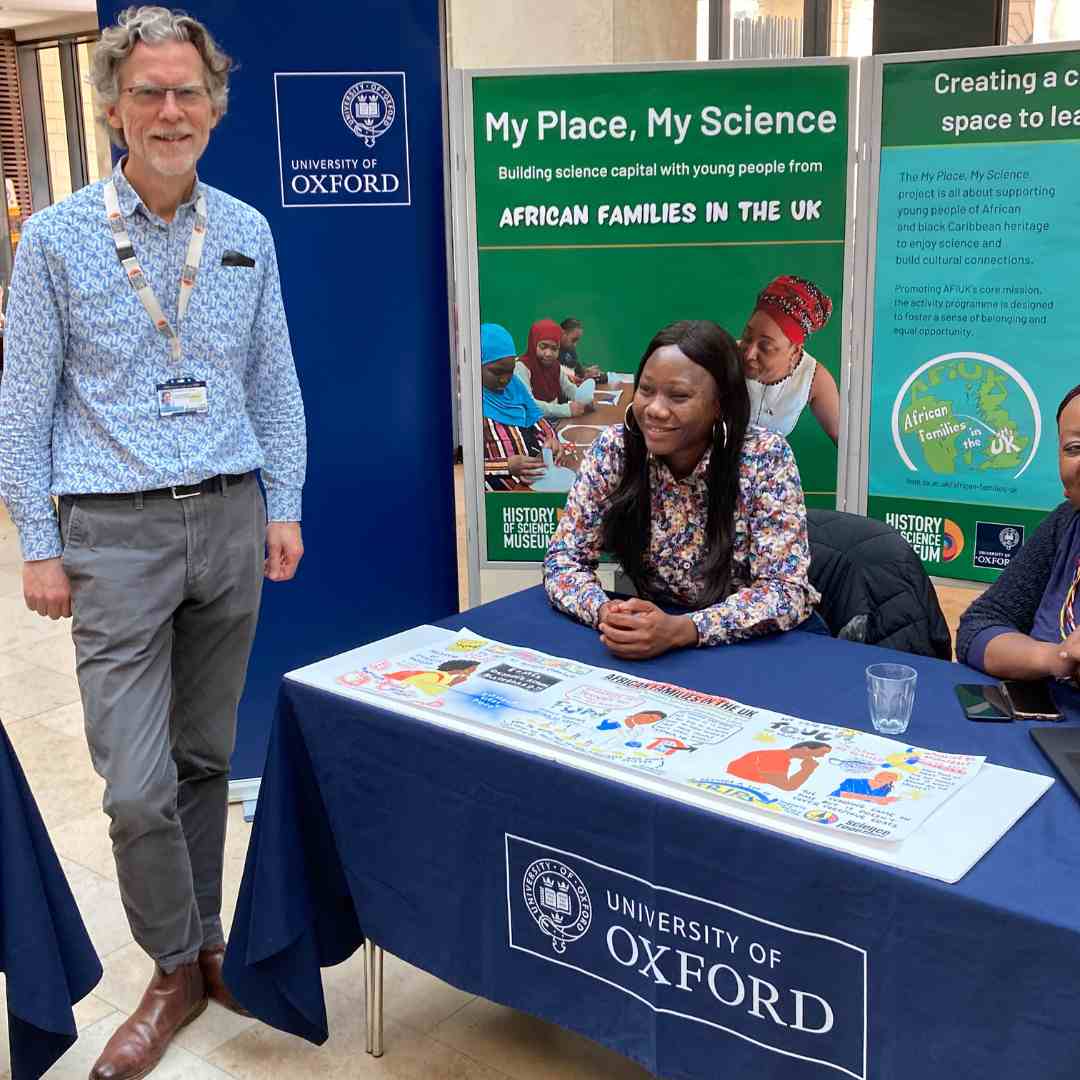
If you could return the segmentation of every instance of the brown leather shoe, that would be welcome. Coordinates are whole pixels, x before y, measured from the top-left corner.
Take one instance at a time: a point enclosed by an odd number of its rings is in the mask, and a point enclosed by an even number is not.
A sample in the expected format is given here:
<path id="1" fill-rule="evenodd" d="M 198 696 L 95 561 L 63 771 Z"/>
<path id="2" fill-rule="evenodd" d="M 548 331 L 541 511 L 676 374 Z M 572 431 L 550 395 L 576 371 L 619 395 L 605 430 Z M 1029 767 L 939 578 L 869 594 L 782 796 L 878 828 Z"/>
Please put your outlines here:
<path id="1" fill-rule="evenodd" d="M 202 974 L 208 998 L 215 1001 L 227 1009 L 241 1016 L 249 1017 L 253 1015 L 239 1003 L 228 989 L 223 979 L 222 970 L 225 951 L 225 945 L 200 950 L 198 961 Z"/>
<path id="2" fill-rule="evenodd" d="M 90 1080 L 137 1080 L 148 1075 L 158 1064 L 175 1034 L 202 1013 L 207 1003 L 202 975 L 197 962 L 180 966 L 170 975 L 155 967 L 155 973 L 137 1009 L 117 1030 L 109 1041 L 90 1074 Z"/>

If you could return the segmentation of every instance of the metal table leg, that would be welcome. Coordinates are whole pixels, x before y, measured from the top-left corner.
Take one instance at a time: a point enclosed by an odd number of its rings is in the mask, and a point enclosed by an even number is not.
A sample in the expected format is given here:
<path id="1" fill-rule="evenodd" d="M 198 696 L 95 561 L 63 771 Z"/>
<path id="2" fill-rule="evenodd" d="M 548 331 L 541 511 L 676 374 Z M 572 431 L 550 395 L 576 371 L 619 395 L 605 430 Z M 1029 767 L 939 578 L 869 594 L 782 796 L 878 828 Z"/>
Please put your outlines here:
<path id="1" fill-rule="evenodd" d="M 368 938 L 365 943 L 365 993 L 366 1015 L 366 1052 L 380 1058 L 383 1053 L 383 949 Z"/>

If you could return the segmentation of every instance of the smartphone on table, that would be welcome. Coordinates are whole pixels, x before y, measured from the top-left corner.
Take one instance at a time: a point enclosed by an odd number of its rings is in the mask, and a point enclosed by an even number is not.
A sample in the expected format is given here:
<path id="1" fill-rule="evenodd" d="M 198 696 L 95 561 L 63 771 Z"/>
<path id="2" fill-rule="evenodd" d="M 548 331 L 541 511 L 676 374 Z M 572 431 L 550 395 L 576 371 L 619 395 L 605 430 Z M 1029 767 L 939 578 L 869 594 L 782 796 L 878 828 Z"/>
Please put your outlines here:
<path id="1" fill-rule="evenodd" d="M 1062 714 L 1052 697 L 1047 680 L 1029 681 L 1007 680 L 1002 683 L 1003 693 L 1013 715 L 1016 719 L 1031 720 L 1062 720 Z"/>
<path id="2" fill-rule="evenodd" d="M 1004 697 L 1001 686 L 997 684 L 957 684 L 954 690 L 969 721 L 1007 723 L 1013 721 L 1013 715 Z"/>

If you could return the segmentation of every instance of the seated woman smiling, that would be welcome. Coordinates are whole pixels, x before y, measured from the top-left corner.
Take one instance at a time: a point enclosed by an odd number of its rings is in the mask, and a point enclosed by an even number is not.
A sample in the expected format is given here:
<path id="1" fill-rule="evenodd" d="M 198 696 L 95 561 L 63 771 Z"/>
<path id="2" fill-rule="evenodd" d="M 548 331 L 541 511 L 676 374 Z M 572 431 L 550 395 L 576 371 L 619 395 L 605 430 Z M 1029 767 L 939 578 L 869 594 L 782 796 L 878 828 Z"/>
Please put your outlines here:
<path id="1" fill-rule="evenodd" d="M 1057 411 L 1059 442 L 1059 469 L 1066 501 L 1052 512 L 1014 556 L 999 578 L 969 607 L 960 620 L 957 637 L 958 659 L 991 675 L 1008 679 L 1036 679 L 1054 677 L 1075 687 L 1080 679 L 1080 632 L 1077 628 L 1078 594 L 1080 590 L 1080 385 L 1066 394 Z"/>
<path id="2" fill-rule="evenodd" d="M 636 371 L 634 397 L 624 422 L 604 431 L 590 446 L 544 561 L 544 584 L 553 606 L 600 630 L 601 640 L 616 656 L 647 659 L 677 647 L 720 644 L 796 627 L 810 616 L 818 595 L 808 582 L 809 553 L 803 492 L 793 454 L 782 436 L 748 424 L 749 402 L 736 343 L 726 331 L 708 321 L 676 322 L 655 334 Z M 638 598 L 610 601 L 600 585 L 596 570 L 602 550 L 612 554 L 634 582 Z"/>

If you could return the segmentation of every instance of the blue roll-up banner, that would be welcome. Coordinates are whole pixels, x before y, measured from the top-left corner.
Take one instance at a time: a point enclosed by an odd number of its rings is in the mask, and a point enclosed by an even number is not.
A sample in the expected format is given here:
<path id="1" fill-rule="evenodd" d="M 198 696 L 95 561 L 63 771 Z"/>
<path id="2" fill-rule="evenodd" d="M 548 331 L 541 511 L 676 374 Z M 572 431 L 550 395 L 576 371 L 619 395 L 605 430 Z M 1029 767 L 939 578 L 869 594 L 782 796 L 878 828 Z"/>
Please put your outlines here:
<path id="1" fill-rule="evenodd" d="M 204 1 L 184 8 L 204 23 L 239 67 L 232 75 L 228 113 L 214 131 L 199 168 L 199 178 L 253 205 L 268 218 L 276 242 L 285 302 L 308 421 L 309 457 L 303 509 L 304 560 L 293 583 L 266 583 L 232 764 L 233 779 L 260 777 L 279 679 L 286 670 L 457 611 L 452 459 L 451 382 L 444 206 L 443 118 L 440 5 L 437 0 L 312 0 L 302 5 Z M 99 3 L 100 24 L 108 25 L 128 3 Z"/>

